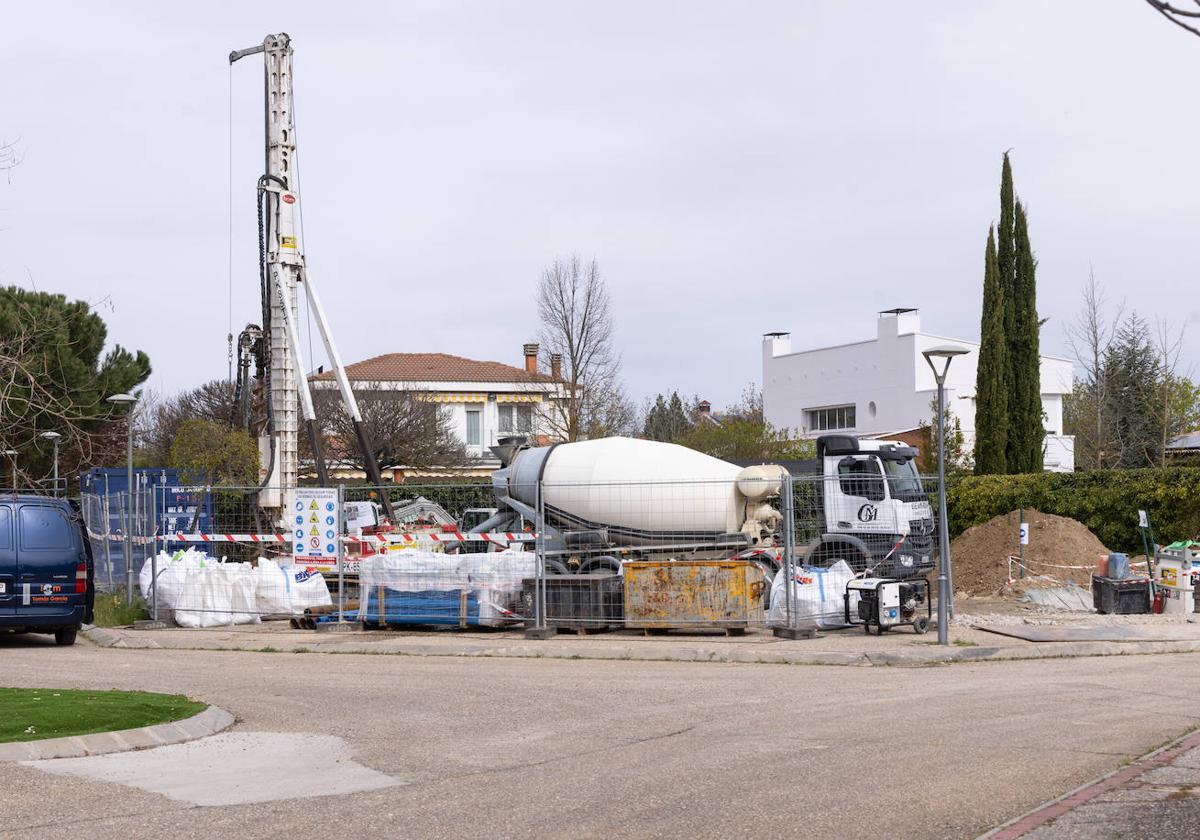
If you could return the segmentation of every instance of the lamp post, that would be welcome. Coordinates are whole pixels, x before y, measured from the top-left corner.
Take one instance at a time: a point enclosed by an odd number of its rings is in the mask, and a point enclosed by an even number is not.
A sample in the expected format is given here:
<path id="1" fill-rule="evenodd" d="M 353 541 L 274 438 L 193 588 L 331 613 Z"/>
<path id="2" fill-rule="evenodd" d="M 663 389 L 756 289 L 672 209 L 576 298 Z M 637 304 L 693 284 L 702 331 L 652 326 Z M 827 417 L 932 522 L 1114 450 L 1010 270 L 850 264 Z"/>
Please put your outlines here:
<path id="1" fill-rule="evenodd" d="M 17 490 L 17 475 L 16 460 L 18 453 L 15 449 L 6 449 L 2 453 L 11 459 L 12 473 L 12 490 L 15 497 Z"/>
<path id="2" fill-rule="evenodd" d="M 937 386 L 937 428 L 939 495 L 938 523 L 939 539 L 938 604 L 938 645 L 948 645 L 948 620 L 951 608 L 951 562 L 948 537 L 945 484 L 945 381 L 950 363 L 954 357 L 968 353 L 968 349 L 955 345 L 940 345 L 924 350 L 922 354 L 933 372 Z"/>
<path id="3" fill-rule="evenodd" d="M 62 436 L 60 433 L 53 431 L 47 431 L 40 435 L 41 438 L 52 442 L 53 446 L 53 491 L 56 498 L 59 493 L 59 466 L 58 462 L 59 442 Z"/>
<path id="4" fill-rule="evenodd" d="M 114 405 L 129 405 L 129 413 L 127 420 L 127 489 L 124 522 L 124 557 L 126 565 L 126 581 L 127 587 L 126 604 L 131 607 L 133 602 L 133 570 L 131 537 L 132 533 L 132 503 L 134 483 L 133 478 L 132 415 L 132 405 L 138 401 L 136 397 L 127 393 L 120 393 L 108 397 L 106 401 Z"/>

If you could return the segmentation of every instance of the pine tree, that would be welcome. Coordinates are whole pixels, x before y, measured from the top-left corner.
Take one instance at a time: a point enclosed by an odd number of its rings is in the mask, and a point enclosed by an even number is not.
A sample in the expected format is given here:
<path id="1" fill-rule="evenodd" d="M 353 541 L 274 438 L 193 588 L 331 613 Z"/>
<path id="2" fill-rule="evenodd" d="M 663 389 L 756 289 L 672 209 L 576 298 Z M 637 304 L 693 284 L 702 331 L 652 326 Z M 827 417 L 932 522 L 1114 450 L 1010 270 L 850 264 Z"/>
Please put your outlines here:
<path id="1" fill-rule="evenodd" d="M 1008 431 L 1008 417 L 1006 375 L 1006 342 L 1004 328 L 1005 311 L 1003 290 L 1001 286 L 993 227 L 989 227 L 986 249 L 980 351 L 977 359 L 975 469 L 976 474 L 1003 474 L 1007 472 L 1006 452 Z"/>
<path id="2" fill-rule="evenodd" d="M 1027 215 L 1021 201 L 1016 201 L 1015 213 L 1014 248 L 1015 252 L 1014 303 L 1014 329 L 1009 338 L 1010 368 L 1013 372 L 1012 389 L 1009 396 L 1010 429 L 1009 472 L 1040 472 L 1043 468 L 1044 420 L 1040 389 L 1040 366 L 1039 323 L 1036 301 L 1036 264 L 1028 233 Z"/>

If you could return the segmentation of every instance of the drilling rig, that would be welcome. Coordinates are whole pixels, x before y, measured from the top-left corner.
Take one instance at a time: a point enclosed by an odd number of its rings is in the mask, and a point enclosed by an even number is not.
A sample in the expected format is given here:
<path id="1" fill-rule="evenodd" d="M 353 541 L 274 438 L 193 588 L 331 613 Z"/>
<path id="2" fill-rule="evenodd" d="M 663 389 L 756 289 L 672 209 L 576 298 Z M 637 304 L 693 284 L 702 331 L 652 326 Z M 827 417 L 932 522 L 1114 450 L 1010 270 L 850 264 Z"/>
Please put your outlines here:
<path id="1" fill-rule="evenodd" d="M 297 324 L 298 289 L 303 288 L 337 382 L 344 408 L 351 418 L 369 481 L 379 490 L 380 500 L 389 516 L 392 511 L 362 417 L 314 283 L 308 274 L 296 220 L 302 219 L 295 175 L 296 144 L 293 103 L 292 66 L 293 52 L 288 34 L 267 35 L 262 44 L 229 53 L 230 65 L 250 55 L 264 55 L 265 172 L 257 181 L 259 272 L 263 324 L 249 324 L 238 337 L 238 375 L 235 405 L 239 420 L 258 437 L 265 474 L 258 492 L 258 504 L 282 525 L 288 493 L 297 486 L 299 475 L 299 429 L 302 418 L 320 486 L 329 486 L 320 431 L 309 386 Z M 254 361 L 264 411 L 255 418 L 253 391 L 249 368 Z"/>

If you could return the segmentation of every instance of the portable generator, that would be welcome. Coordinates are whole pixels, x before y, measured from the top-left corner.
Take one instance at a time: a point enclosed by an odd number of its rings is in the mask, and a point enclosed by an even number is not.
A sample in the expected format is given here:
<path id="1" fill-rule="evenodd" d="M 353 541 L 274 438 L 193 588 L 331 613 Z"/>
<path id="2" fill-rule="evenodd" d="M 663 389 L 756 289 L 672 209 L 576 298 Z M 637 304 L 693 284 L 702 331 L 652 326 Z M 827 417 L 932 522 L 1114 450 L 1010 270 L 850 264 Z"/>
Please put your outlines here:
<path id="1" fill-rule="evenodd" d="M 873 624 L 880 635 L 896 626 L 911 625 L 916 633 L 921 634 L 927 632 L 932 617 L 931 592 L 929 581 L 923 577 L 905 581 L 882 578 L 858 578 L 850 580 L 847 584 L 844 596 L 845 622 L 849 624 L 862 624 L 866 633 L 870 633 Z"/>

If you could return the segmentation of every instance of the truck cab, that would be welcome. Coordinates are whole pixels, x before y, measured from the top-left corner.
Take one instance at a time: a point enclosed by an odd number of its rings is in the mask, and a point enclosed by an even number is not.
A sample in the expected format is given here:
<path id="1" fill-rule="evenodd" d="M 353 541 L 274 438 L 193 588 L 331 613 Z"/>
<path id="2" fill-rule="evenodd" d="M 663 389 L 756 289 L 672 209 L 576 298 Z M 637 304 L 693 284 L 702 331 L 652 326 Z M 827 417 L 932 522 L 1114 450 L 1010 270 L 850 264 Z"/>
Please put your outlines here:
<path id="1" fill-rule="evenodd" d="M 816 493 L 822 533 L 812 552 L 812 562 L 846 559 L 858 571 L 873 567 L 875 576 L 905 579 L 925 574 L 934 568 L 932 507 L 914 464 L 919 451 L 899 441 L 862 440 L 850 435 L 828 435 L 817 438 Z"/>

